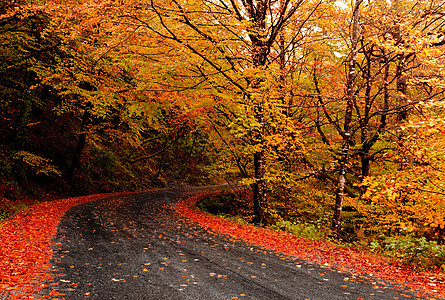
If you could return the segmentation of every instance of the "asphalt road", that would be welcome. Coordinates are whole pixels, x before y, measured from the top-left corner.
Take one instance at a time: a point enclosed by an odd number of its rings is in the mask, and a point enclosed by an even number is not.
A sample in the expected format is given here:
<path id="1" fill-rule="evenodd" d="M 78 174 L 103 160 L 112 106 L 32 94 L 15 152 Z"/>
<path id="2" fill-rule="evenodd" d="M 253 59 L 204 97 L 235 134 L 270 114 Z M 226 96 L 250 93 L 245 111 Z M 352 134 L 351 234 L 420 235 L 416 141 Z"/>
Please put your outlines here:
<path id="1" fill-rule="evenodd" d="M 72 299 L 148 299 L 152 300 L 185 299 L 202 300 L 225 299 L 309 299 L 313 300 L 354 299 L 417 299 L 403 287 L 381 286 L 376 279 L 362 278 L 346 273 L 330 271 L 315 264 L 298 260 L 231 238 L 182 220 L 171 207 L 184 196 L 184 190 L 160 190 L 107 198 L 77 206 L 68 211 L 62 219 L 55 241 L 56 249 L 52 264 L 54 280 L 67 300 Z"/>

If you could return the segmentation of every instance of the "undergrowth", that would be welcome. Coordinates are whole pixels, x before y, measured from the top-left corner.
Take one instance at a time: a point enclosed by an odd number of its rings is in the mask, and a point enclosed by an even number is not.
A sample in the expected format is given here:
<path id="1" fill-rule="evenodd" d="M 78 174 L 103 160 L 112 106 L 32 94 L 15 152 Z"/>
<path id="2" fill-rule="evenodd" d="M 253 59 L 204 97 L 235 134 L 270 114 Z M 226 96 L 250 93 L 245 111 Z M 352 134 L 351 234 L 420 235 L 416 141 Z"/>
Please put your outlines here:
<path id="1" fill-rule="evenodd" d="M 312 224 L 306 223 L 300 223 L 283 220 L 284 221 L 279 221 L 269 227 L 277 231 L 285 231 L 293 234 L 296 236 L 306 238 L 313 240 L 325 240 L 327 236 L 325 235 L 327 234 Z"/>
<path id="2" fill-rule="evenodd" d="M 4 203 L 0 204 L 0 223 L 1 223 L 15 214 L 21 210 L 29 206 L 29 205 L 23 202 L 18 202 L 18 203 L 11 204 L 13 203 Z M 37 204 L 37 203 L 38 202 L 34 203 Z"/>
<path id="3" fill-rule="evenodd" d="M 419 238 L 411 235 L 407 236 L 391 237 L 382 236 L 378 239 L 372 240 L 368 245 L 368 249 L 373 252 L 380 253 L 387 257 L 401 261 L 407 265 L 416 265 L 424 269 L 436 267 L 440 268 L 445 271 L 445 245 L 440 245 L 435 241 L 429 241 L 424 237 Z"/>
<path id="4" fill-rule="evenodd" d="M 245 209 L 246 207 L 245 200 L 237 198 L 232 194 L 223 194 L 221 195 L 213 196 L 202 199 L 195 204 L 197 208 L 208 213 L 243 224 L 249 223 L 253 219 L 252 212 Z M 310 223 L 303 223 L 286 220 L 279 219 L 268 225 L 268 227 L 276 231 L 285 231 L 294 234 L 295 236 L 307 238 L 313 240 L 325 240 L 327 235 L 325 230 L 321 230 L 320 227 Z"/>

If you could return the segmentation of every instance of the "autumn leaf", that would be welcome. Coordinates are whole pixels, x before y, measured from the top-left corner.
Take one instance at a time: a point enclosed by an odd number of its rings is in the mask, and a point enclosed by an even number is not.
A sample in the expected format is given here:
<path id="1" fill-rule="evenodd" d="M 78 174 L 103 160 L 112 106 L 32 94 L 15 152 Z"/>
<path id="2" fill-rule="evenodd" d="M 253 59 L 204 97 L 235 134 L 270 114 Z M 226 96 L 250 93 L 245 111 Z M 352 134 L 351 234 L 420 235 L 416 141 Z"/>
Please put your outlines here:
<path id="1" fill-rule="evenodd" d="M 9 290 L 24 288 L 28 290 L 27 295 L 22 295 L 24 299 L 39 294 L 43 286 L 51 281 L 51 273 L 49 261 L 53 254 L 52 245 L 52 240 L 54 236 L 61 217 L 67 210 L 74 206 L 108 196 L 117 195 L 115 194 L 102 194 L 71 198 L 42 203 L 28 208 L 20 212 L 14 217 L 3 222 L 0 231 L 0 251 L 3 255 L 0 264 L 0 286 L 2 289 Z M 65 283 L 70 282 L 61 278 L 60 282 Z M 51 291 L 55 296 L 60 294 L 56 291 Z M 65 274 L 58 274 L 59 277 Z"/>

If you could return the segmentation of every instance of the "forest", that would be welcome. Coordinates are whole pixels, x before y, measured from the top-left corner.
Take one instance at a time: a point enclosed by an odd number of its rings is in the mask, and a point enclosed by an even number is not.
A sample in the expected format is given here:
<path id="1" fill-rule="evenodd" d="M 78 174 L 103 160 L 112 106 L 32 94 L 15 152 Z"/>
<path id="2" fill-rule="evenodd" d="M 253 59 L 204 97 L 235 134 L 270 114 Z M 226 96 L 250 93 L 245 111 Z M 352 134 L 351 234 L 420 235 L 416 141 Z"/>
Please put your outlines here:
<path id="1" fill-rule="evenodd" d="M 242 221 L 296 233 L 309 238 L 330 238 L 368 248 L 377 252 L 399 251 L 394 256 L 428 267 L 445 267 L 445 74 L 445 12 L 442 0 L 275 0 L 7 0 L 0 3 L 0 219 L 6 218 L 22 207 L 55 198 L 104 192 L 137 191 L 153 188 L 221 184 L 245 188 L 234 197 L 221 197 L 208 205 L 214 208 L 221 204 L 232 209 L 229 213 Z"/>

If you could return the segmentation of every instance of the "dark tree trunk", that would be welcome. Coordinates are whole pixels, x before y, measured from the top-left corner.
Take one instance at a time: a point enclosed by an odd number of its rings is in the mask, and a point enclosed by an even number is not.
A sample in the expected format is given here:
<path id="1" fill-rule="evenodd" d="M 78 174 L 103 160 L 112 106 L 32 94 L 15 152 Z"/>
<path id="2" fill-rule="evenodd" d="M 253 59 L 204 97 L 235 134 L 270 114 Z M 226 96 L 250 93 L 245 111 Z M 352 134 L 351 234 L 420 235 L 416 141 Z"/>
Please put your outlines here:
<path id="1" fill-rule="evenodd" d="M 254 223 L 259 224 L 263 224 L 267 223 L 266 215 L 267 201 L 265 185 L 264 178 L 264 169 L 265 165 L 264 160 L 264 153 L 254 153 L 254 164 L 255 178 L 256 182 L 253 185 L 254 219 Z"/>
<path id="2" fill-rule="evenodd" d="M 379 126 L 376 132 L 372 136 L 368 136 L 369 110 L 372 102 L 370 100 L 370 84 L 368 84 L 365 97 L 366 105 L 367 109 L 363 118 L 367 123 L 362 125 L 362 149 L 360 153 L 361 159 L 361 173 L 362 177 L 369 176 L 370 170 L 370 164 L 372 159 L 371 150 L 374 145 L 378 140 L 380 136 L 385 129 L 387 122 L 387 112 L 389 108 L 389 70 L 390 66 L 386 54 L 384 50 L 382 50 L 383 61 L 384 67 L 384 76 L 383 80 L 384 84 L 383 89 L 383 104 Z M 371 64 L 369 61 L 368 66 L 367 75 L 368 83 L 371 77 L 370 72 Z"/>
<path id="3" fill-rule="evenodd" d="M 267 223 L 266 214 L 267 202 L 266 187 L 264 177 L 265 176 L 266 162 L 264 152 L 264 110 L 263 106 L 260 102 L 256 108 L 256 112 L 255 119 L 260 125 L 254 141 L 257 150 L 254 154 L 254 177 L 255 181 L 253 185 L 254 218 L 254 223 L 262 225 Z"/>
<path id="4" fill-rule="evenodd" d="M 264 151 L 264 128 L 265 124 L 264 117 L 264 104 L 262 99 L 254 99 L 255 103 L 255 119 L 261 125 L 254 138 L 254 142 L 256 151 L 253 155 L 254 157 L 254 177 L 255 181 L 252 187 L 253 193 L 254 215 L 254 223 L 261 225 L 267 224 L 266 212 L 267 204 L 266 186 L 264 178 L 265 174 L 266 166 Z M 267 59 L 268 47 L 265 43 L 266 11 L 267 7 L 266 3 L 259 1 L 255 10 L 249 12 L 249 16 L 252 21 L 252 32 L 249 36 L 252 43 L 252 56 L 253 66 L 259 69 L 263 68 L 266 64 Z M 253 92 L 251 95 L 256 94 L 260 94 L 260 92 L 256 92 L 260 89 L 261 79 L 253 78 L 251 85 Z"/>
<path id="5" fill-rule="evenodd" d="M 350 137 L 349 133 L 345 133 L 346 137 L 344 137 L 343 142 L 342 152 L 339 169 L 338 182 L 336 192 L 335 208 L 334 212 L 333 221 L 333 225 L 332 223 L 334 237 L 338 237 L 340 229 L 341 220 L 342 214 L 342 209 L 344 200 L 345 192 L 346 179 L 347 169 L 347 165 L 349 161 L 349 145 Z"/>

